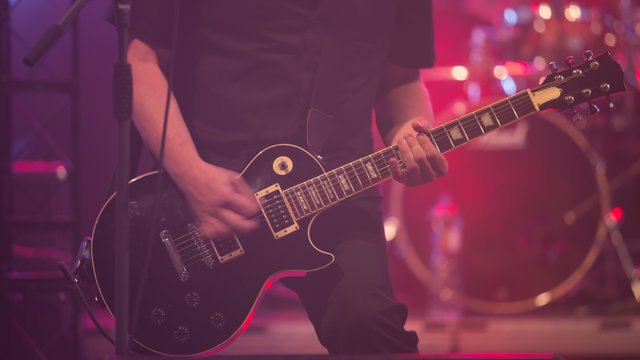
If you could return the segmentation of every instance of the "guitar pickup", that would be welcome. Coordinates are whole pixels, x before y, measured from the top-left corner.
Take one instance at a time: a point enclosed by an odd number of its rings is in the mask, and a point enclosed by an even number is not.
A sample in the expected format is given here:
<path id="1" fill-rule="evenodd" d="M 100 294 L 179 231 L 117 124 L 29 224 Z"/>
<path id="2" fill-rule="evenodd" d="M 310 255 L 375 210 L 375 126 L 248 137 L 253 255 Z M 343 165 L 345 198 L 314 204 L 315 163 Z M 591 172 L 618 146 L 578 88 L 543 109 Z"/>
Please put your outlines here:
<path id="1" fill-rule="evenodd" d="M 278 239 L 298 230 L 299 226 L 296 222 L 288 203 L 285 200 L 281 189 L 278 183 L 277 183 L 254 194 L 260 205 L 261 210 L 274 237 L 274 238 Z"/>
<path id="2" fill-rule="evenodd" d="M 212 240 L 211 242 L 220 263 L 224 263 L 235 258 L 239 256 L 244 255 L 244 250 L 238 238 L 235 235 L 232 237 L 221 239 Z"/>

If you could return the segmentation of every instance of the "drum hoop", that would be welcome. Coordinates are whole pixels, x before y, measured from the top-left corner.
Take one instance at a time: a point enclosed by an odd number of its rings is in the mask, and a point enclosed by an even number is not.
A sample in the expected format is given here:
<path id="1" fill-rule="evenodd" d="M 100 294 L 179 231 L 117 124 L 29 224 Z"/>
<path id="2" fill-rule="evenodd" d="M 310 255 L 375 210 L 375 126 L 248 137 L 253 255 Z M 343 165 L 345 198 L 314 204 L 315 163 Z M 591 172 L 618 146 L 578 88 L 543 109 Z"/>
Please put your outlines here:
<path id="1" fill-rule="evenodd" d="M 593 265 L 598 257 L 607 234 L 607 229 L 603 215 L 610 209 L 609 187 L 606 176 L 598 165 L 600 160 L 591 147 L 585 136 L 578 130 L 563 116 L 556 112 L 548 111 L 538 114 L 542 119 L 549 122 L 557 127 L 569 137 L 577 145 L 592 166 L 597 186 L 601 217 L 598 226 L 593 243 L 582 262 L 565 280 L 548 290 L 530 298 L 513 301 L 491 301 L 469 297 L 459 292 L 455 292 L 453 297 L 462 308 L 479 312 L 495 314 L 509 314 L 528 311 L 544 306 L 566 294 L 570 290 L 582 279 Z M 418 255 L 416 250 L 409 238 L 405 221 L 403 205 L 404 185 L 393 181 L 389 191 L 388 215 L 397 219 L 398 226 L 395 238 L 401 249 L 407 265 L 416 278 L 431 291 L 435 293 L 432 284 L 434 283 L 431 271 Z"/>

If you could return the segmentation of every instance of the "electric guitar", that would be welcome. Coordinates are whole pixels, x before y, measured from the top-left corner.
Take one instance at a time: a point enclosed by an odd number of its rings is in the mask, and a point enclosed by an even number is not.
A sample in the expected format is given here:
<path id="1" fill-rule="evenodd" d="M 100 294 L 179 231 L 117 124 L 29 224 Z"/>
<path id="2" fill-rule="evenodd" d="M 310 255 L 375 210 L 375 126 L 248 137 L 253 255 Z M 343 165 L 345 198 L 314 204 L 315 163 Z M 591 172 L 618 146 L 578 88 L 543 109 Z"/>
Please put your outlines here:
<path id="1" fill-rule="evenodd" d="M 333 255 L 316 247 L 308 235 L 316 217 L 320 212 L 350 197 L 391 177 L 388 163 L 391 158 L 402 160 L 396 144 L 330 171 L 326 172 L 311 154 L 297 146 L 281 144 L 265 148 L 246 166 L 241 175 L 255 192 L 255 197 L 260 207 L 261 228 L 249 234 L 220 239 L 210 239 L 200 232 L 179 190 L 168 177 L 164 177 L 165 187 L 160 199 L 154 198 L 158 173 L 146 174 L 131 181 L 129 206 L 131 253 L 131 293 L 133 298 L 141 284 L 139 279 L 145 257 L 150 255 L 151 259 L 143 287 L 133 340 L 137 351 L 176 356 L 215 353 L 230 343 L 246 329 L 262 294 L 276 279 L 293 274 L 302 274 L 329 266 L 333 261 Z M 522 91 L 503 100 L 435 128 L 426 133 L 437 149 L 444 153 L 526 116 L 547 109 L 565 110 L 587 101 L 593 111 L 592 100 L 624 90 L 623 71 L 607 52 L 594 58 L 587 54 L 585 63 L 547 76 L 539 87 Z M 114 258 L 115 208 L 114 193 L 101 210 L 93 229 L 92 254 L 94 275 L 102 299 L 113 315 L 114 308 Z M 155 207 L 159 208 L 159 222 L 151 226 Z M 152 228 L 158 229 L 147 242 Z"/>

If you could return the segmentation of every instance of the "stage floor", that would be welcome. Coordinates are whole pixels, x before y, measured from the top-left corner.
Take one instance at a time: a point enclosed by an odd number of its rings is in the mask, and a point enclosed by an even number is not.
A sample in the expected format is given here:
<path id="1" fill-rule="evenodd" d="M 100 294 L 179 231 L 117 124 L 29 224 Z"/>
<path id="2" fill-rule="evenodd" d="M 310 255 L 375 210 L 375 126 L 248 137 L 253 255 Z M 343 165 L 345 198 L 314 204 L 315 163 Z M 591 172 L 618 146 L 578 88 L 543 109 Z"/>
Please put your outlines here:
<path id="1" fill-rule="evenodd" d="M 435 321 L 415 316 L 409 318 L 407 328 L 416 331 L 420 336 L 419 351 L 424 354 L 445 353 L 548 353 L 560 355 L 566 359 L 625 359 L 640 358 L 640 314 L 612 316 L 523 315 L 511 316 L 463 316 L 456 322 Z M 325 349 L 319 344 L 312 326 L 298 305 L 285 308 L 260 307 L 253 321 L 244 334 L 219 354 L 224 355 L 303 355 L 326 354 Z M 104 340 L 88 319 L 83 320 L 84 331 L 84 359 L 103 359 L 114 351 L 110 343 Z M 106 319 L 109 315 L 101 314 L 100 319 Z M 112 332 L 112 322 L 108 326 Z"/>

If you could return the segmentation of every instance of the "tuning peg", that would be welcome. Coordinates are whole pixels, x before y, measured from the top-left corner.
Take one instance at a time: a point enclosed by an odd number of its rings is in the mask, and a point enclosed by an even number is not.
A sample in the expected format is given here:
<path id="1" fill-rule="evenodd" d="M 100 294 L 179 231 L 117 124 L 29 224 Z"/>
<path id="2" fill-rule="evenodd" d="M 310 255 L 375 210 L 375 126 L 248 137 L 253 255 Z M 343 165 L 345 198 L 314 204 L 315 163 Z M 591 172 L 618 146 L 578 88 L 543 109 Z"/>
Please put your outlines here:
<path id="1" fill-rule="evenodd" d="M 596 115 L 600 110 L 596 105 L 590 102 L 589 101 L 588 114 L 591 116 Z"/>
<path id="2" fill-rule="evenodd" d="M 548 63 L 549 69 L 550 69 L 552 73 L 556 73 L 558 71 L 558 67 L 556 62 L 555 61 L 551 61 Z"/>
<path id="3" fill-rule="evenodd" d="M 574 56 L 568 56 L 565 60 L 565 62 L 569 68 L 573 68 L 574 66 L 575 60 Z"/>
<path id="4" fill-rule="evenodd" d="M 585 61 L 589 61 L 593 59 L 593 52 L 591 50 L 587 50 L 583 52 L 583 58 Z"/>

